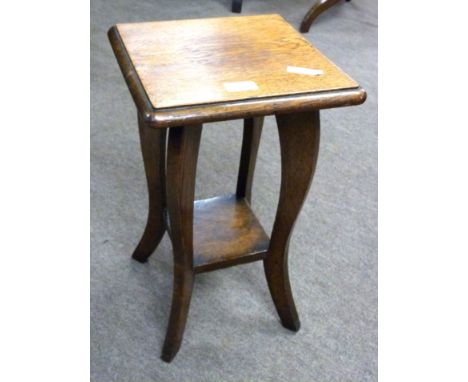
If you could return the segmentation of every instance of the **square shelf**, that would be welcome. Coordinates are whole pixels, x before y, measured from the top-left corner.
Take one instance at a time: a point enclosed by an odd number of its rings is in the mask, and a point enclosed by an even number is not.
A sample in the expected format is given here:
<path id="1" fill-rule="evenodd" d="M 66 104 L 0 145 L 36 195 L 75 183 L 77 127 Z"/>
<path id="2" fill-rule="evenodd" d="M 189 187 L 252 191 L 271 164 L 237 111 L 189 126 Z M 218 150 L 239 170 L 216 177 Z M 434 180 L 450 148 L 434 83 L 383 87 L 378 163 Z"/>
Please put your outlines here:
<path id="1" fill-rule="evenodd" d="M 194 201 L 193 262 L 195 272 L 200 273 L 239 264 L 261 260 L 265 258 L 269 247 L 269 238 L 245 199 L 233 195 L 221 196 L 203 200 Z M 171 225 L 168 224 L 168 232 Z"/>

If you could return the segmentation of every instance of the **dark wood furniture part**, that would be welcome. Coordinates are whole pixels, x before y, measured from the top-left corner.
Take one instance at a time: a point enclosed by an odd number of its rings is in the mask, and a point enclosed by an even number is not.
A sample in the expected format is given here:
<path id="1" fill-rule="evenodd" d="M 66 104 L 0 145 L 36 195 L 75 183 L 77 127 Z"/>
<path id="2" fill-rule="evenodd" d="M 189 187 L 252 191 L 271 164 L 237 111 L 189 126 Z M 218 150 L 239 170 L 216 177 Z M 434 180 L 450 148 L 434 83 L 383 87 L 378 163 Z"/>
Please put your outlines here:
<path id="1" fill-rule="evenodd" d="M 306 33 L 310 30 L 310 26 L 317 17 L 326 10 L 337 4 L 340 0 L 317 0 L 316 2 L 310 9 L 305 16 L 301 24 L 300 29 L 301 33 Z M 345 0 L 350 1 L 352 0 Z"/>
<path id="2" fill-rule="evenodd" d="M 319 109 L 362 104 L 367 95 L 360 86 L 324 56 L 279 15 L 254 16 L 124 24 L 113 25 L 108 34 L 117 59 L 137 108 L 141 147 L 148 185 L 149 203 L 147 223 L 141 239 L 133 254 L 134 259 L 144 263 L 157 247 L 166 231 L 170 236 L 174 253 L 174 277 L 172 305 L 162 359 L 169 362 L 174 358 L 181 344 L 196 274 L 254 261 L 263 261 L 269 290 L 283 326 L 296 332 L 300 325 L 291 290 L 288 272 L 288 245 L 294 225 L 311 183 L 317 161 L 320 130 Z M 236 192 L 232 195 L 194 201 L 194 193 L 198 152 L 203 123 L 231 119 L 244 119 L 244 130 Z M 282 170 L 279 202 L 271 237 L 267 235 L 251 208 L 252 184 L 263 121 L 265 115 L 275 115 L 279 132 Z"/>
<path id="3" fill-rule="evenodd" d="M 303 33 L 307 33 L 310 29 L 311 25 L 316 18 L 322 13 L 336 4 L 342 0 L 317 0 L 315 4 L 312 6 L 304 17 L 299 30 Z M 234 13 L 241 13 L 243 0 L 232 0 L 232 4 L 231 11 Z M 350 0 L 344 0 L 349 2 Z"/>
<path id="4" fill-rule="evenodd" d="M 233 13 L 241 13 L 242 9 L 242 6 L 243 0 L 232 0 L 232 7 L 231 9 Z"/>

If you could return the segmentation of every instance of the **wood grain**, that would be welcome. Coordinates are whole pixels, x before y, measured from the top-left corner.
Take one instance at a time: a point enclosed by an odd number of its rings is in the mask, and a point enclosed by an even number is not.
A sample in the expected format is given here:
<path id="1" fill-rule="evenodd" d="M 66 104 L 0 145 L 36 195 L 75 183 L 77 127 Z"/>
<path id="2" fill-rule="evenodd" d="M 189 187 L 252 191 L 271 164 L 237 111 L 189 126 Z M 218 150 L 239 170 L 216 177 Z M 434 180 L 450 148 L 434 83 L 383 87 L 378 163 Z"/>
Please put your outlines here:
<path id="1" fill-rule="evenodd" d="M 248 118 L 244 120 L 243 139 L 240 160 L 237 184 L 236 195 L 239 198 L 244 198 L 251 204 L 251 197 L 256 160 L 263 126 L 264 117 Z"/>
<path id="2" fill-rule="evenodd" d="M 269 238 L 255 216 L 246 200 L 232 195 L 196 201 L 194 205 L 194 262 L 195 272 L 199 273 L 243 263 L 260 260 L 264 258 L 269 245 Z"/>
<path id="3" fill-rule="evenodd" d="M 184 125 L 188 125 L 251 117 L 271 115 L 278 113 L 302 112 L 304 111 L 349 106 L 362 104 L 366 99 L 366 92 L 361 88 L 351 89 L 318 93 L 312 93 L 288 96 L 237 101 L 231 103 L 202 105 L 197 106 L 144 112 L 146 122 L 153 127 L 162 128 Z"/>
<path id="4" fill-rule="evenodd" d="M 350 78 L 307 41 L 279 15 L 262 15 L 220 18 L 122 24 L 117 24 L 117 29 L 140 80 L 151 103 L 155 109 L 212 103 L 228 102 L 238 100 L 354 88 L 358 87 L 357 83 Z M 257 90 L 230 92 L 223 87 L 225 82 L 253 81 L 259 86 Z M 287 72 L 287 66 L 293 66 L 323 70 L 325 75 L 319 76 L 302 75 Z"/>
<path id="5" fill-rule="evenodd" d="M 148 190 L 148 213 L 146 226 L 141 239 L 132 256 L 136 260 L 140 262 L 146 262 L 149 257 L 155 250 L 159 244 L 166 230 L 166 226 L 164 212 L 166 206 L 165 197 L 165 167 L 166 129 L 155 129 L 147 126 L 142 117 L 138 114 L 138 122 L 141 148 L 143 157 Z"/>
<path id="6" fill-rule="evenodd" d="M 265 272 L 269 288 L 276 308 L 284 327 L 294 331 L 299 331 L 300 323 L 294 302 L 289 279 L 288 264 L 288 248 L 294 225 L 307 195 L 314 173 L 318 156 L 320 133 L 319 111 L 311 112 L 277 115 L 277 120 L 281 152 L 281 183 L 279 203 L 271 237 L 270 246 L 267 256 L 264 261 Z"/>
<path id="7" fill-rule="evenodd" d="M 123 24 L 112 27 L 108 34 L 118 62 L 138 110 L 141 142 L 150 199 L 148 224 L 133 257 L 143 263 L 154 250 L 166 229 L 170 235 L 174 252 L 174 277 L 171 312 L 161 358 L 168 363 L 172 360 L 180 347 L 188 314 L 195 274 L 262 259 L 269 288 L 283 325 L 292 330 L 298 330 L 300 325 L 292 295 L 288 272 L 288 247 L 293 228 L 311 183 L 317 159 L 319 136 L 319 109 L 355 105 L 365 102 L 366 92 L 310 44 L 278 15 Z M 194 202 L 196 170 L 202 123 L 244 118 L 244 134 L 236 195 Z M 279 203 L 271 239 L 266 234 L 250 207 L 253 176 L 264 115 L 276 114 L 281 148 L 282 177 Z M 253 90 L 226 91 L 225 82 L 254 81 L 258 88 Z M 290 73 L 286 70 L 288 66 L 323 70 L 323 76 Z M 165 155 L 166 129 L 170 126 L 166 160 Z"/>
<path id="8" fill-rule="evenodd" d="M 171 108 L 154 108 L 149 99 L 146 91 L 131 61 L 117 26 L 113 26 L 109 30 L 108 35 L 120 68 L 139 112 L 148 126 L 160 128 L 194 125 L 210 122 L 269 115 L 277 113 L 299 112 L 303 111 L 357 105 L 363 103 L 366 98 L 366 93 L 361 87 L 336 90 L 314 92 L 248 99 L 225 102 L 202 104 Z"/>
<path id="9" fill-rule="evenodd" d="M 189 309 L 194 280 L 193 259 L 193 205 L 195 186 L 197 162 L 202 126 L 172 128 L 169 133 L 167 156 L 167 172 L 166 176 L 167 200 L 167 210 L 170 222 L 171 238 L 174 254 L 174 273 L 173 292 L 171 310 L 167 331 L 161 357 L 165 362 L 170 362 L 179 350 L 182 340 Z"/>

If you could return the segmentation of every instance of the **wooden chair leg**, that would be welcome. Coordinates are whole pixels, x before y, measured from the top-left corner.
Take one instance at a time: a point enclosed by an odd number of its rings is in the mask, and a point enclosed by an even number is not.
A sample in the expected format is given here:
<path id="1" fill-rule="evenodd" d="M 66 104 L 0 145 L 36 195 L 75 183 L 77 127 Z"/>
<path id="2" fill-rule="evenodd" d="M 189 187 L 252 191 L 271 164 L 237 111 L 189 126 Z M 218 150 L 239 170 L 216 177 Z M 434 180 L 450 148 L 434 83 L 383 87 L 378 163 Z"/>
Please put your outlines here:
<path id="1" fill-rule="evenodd" d="M 300 323 L 292 295 L 288 271 L 288 247 L 293 228 L 309 189 L 315 169 L 318 156 L 320 131 L 319 111 L 308 112 L 280 115 L 276 116 L 278 126 L 281 151 L 281 178 L 280 197 L 267 256 L 264 261 L 264 268 L 269 288 L 277 311 L 280 317 L 283 326 L 294 331 L 299 331 Z"/>
<path id="2" fill-rule="evenodd" d="M 237 13 L 241 13 L 242 8 L 242 4 L 243 0 L 232 0 L 232 12 Z"/>
<path id="3" fill-rule="evenodd" d="M 310 9 L 305 16 L 301 24 L 300 30 L 303 34 L 308 32 L 313 21 L 322 13 L 326 10 L 333 6 L 337 4 L 341 0 L 318 0 Z"/>
<path id="4" fill-rule="evenodd" d="M 254 172 L 255 170 L 256 161 L 264 119 L 263 117 L 257 117 L 244 120 L 243 140 L 241 152 L 239 170 L 237 184 L 236 196 L 239 198 L 245 198 L 250 204 L 251 200 L 251 196 Z"/>
<path id="5" fill-rule="evenodd" d="M 169 133 L 167 163 L 167 207 L 170 223 L 170 236 L 172 241 L 174 254 L 174 276 L 172 304 L 168 327 L 161 357 L 164 361 L 169 362 L 173 359 L 180 347 L 188 314 L 194 279 L 193 258 L 193 213 L 196 170 L 202 126 L 196 126 L 171 128 Z"/>
<path id="6" fill-rule="evenodd" d="M 164 210 L 165 208 L 165 159 L 166 137 L 166 129 L 158 129 L 147 126 L 142 118 L 138 115 L 138 121 L 142 153 L 147 181 L 149 200 L 149 204 L 147 221 L 145 229 L 141 239 L 132 256 L 136 260 L 140 262 L 145 262 L 158 246 L 165 232 Z"/>

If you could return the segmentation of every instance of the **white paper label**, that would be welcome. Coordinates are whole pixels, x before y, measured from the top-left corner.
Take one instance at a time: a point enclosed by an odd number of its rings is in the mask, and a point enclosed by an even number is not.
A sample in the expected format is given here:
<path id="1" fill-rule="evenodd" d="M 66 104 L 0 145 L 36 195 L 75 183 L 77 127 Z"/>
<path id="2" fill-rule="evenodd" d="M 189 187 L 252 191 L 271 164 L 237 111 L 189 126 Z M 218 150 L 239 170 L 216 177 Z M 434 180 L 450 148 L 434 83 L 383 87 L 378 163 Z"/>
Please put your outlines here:
<path id="1" fill-rule="evenodd" d="M 223 85 L 226 91 L 231 92 L 236 92 L 247 91 L 258 90 L 258 87 L 256 83 L 252 81 L 241 81 L 239 82 L 224 82 Z"/>
<path id="2" fill-rule="evenodd" d="M 313 76 L 316 76 L 323 75 L 323 70 L 317 69 L 304 68 L 302 67 L 288 66 L 287 68 L 287 72 L 291 73 L 302 74 Z"/>

